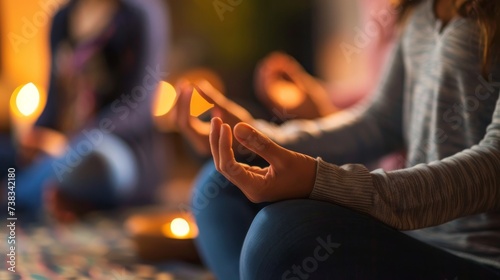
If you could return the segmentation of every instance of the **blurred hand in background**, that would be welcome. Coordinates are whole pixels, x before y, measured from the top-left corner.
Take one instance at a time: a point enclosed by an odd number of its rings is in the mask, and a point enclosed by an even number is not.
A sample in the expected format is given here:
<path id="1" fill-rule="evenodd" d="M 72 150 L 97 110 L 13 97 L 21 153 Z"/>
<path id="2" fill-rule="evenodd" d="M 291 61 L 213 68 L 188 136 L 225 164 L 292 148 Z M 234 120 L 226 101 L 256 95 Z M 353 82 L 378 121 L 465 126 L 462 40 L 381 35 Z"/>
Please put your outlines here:
<path id="1" fill-rule="evenodd" d="M 256 93 L 257 97 L 267 106 L 270 111 L 277 109 L 281 112 L 283 110 L 297 118 L 308 119 L 312 119 L 322 117 L 336 112 L 337 110 L 330 100 L 327 92 L 321 81 L 307 73 L 299 63 L 292 57 L 286 54 L 279 52 L 273 52 L 265 58 L 257 65 L 254 76 Z"/>
<path id="2" fill-rule="evenodd" d="M 227 123 L 234 125 L 240 122 L 252 123 L 254 119 L 250 113 L 246 109 L 227 98 L 207 81 L 200 81 L 195 84 L 191 84 L 185 80 L 178 82 L 177 88 L 178 100 L 172 109 L 169 113 L 170 122 L 173 122 L 182 135 L 187 138 L 190 143 L 200 155 L 206 156 L 210 155 L 209 133 L 211 124 L 191 115 L 191 98 L 195 89 L 210 103 L 214 104 L 214 108 L 212 108 L 210 113 L 211 117 L 218 117 L 222 119 Z"/>

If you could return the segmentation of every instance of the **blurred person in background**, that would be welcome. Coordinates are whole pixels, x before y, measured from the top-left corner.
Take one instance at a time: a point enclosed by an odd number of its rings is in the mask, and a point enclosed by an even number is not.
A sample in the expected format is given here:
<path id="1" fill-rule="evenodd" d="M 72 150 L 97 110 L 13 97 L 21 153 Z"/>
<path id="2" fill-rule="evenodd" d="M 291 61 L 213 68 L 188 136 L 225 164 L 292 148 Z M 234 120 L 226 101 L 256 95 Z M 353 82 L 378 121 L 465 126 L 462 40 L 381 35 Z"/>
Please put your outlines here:
<path id="1" fill-rule="evenodd" d="M 314 119 L 330 115 L 363 102 L 367 102 L 379 82 L 385 61 L 393 48 L 397 31 L 396 26 L 397 15 L 398 11 L 394 9 L 393 1 L 383 0 L 359 0 L 351 2 L 337 1 L 329 2 L 317 1 L 319 18 L 316 24 L 320 30 L 315 33 L 323 33 L 318 39 L 317 56 L 317 76 L 312 74 L 302 67 L 296 59 L 286 53 L 278 52 L 271 53 L 257 65 L 254 77 L 254 84 L 255 92 L 260 101 L 272 112 L 279 112 L 281 122 L 292 119 Z M 386 170 L 394 170 L 404 166 L 404 151 L 397 151 L 366 165 L 370 168 L 382 167 Z"/>
<path id="2" fill-rule="evenodd" d="M 351 106 L 367 97 L 378 83 L 386 56 L 392 48 L 395 35 L 395 21 L 397 12 L 392 8 L 388 0 L 358 0 L 348 4 L 341 1 L 335 1 L 327 3 L 317 1 L 317 12 L 322 14 L 317 21 L 317 33 L 323 33 L 322 38 L 318 38 L 316 77 L 303 68 L 295 58 L 283 52 L 276 52 L 269 55 L 259 63 L 255 70 L 254 81 L 256 95 L 269 110 L 277 110 L 281 112 L 286 112 L 287 119 L 312 119 L 326 116 Z"/>
<path id="3" fill-rule="evenodd" d="M 114 0 L 72 0 L 53 17 L 50 38 L 51 62 L 50 83 L 47 104 L 35 127 L 28 137 L 19 140 L 20 150 L 17 154 L 17 167 L 21 170 L 17 178 L 16 201 L 18 211 L 29 214 L 36 214 L 45 206 L 59 221 L 72 221 L 90 211 L 108 209 L 119 206 L 153 202 L 155 188 L 168 170 L 164 160 L 165 148 L 153 126 L 151 109 L 153 96 L 159 82 L 166 77 L 164 62 L 167 49 L 168 25 L 166 9 L 160 1 Z M 56 139 L 66 139 L 60 142 L 61 155 L 56 158 L 39 151 L 38 144 Z"/>

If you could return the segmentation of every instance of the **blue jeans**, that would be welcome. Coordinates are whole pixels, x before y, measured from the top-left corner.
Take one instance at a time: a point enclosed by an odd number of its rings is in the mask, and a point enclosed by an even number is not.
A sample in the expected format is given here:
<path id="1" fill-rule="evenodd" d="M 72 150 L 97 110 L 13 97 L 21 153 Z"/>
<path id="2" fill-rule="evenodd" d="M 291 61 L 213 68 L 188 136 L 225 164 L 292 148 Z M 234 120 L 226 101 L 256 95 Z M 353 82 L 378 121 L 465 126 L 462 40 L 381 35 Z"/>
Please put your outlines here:
<path id="1" fill-rule="evenodd" d="M 200 231 L 197 243 L 202 258 L 219 280 L 254 279 L 287 279 L 291 280 L 314 279 L 499 279 L 500 275 L 494 270 L 451 254 L 440 249 L 421 242 L 389 227 L 370 217 L 330 203 L 310 200 L 292 200 L 270 204 L 257 205 L 252 203 L 233 185 L 216 172 L 212 163 L 208 163 L 198 177 L 193 195 L 192 206 Z"/>
<path id="2" fill-rule="evenodd" d="M 44 156 L 38 159 L 31 165 L 17 173 L 16 204 L 18 210 L 25 213 L 38 213 L 42 207 L 45 188 L 49 185 L 56 187 L 69 198 L 73 199 L 75 203 L 79 202 L 90 203 L 97 209 L 107 209 L 116 206 L 121 198 L 133 191 L 134 183 L 126 184 L 134 181 L 137 171 L 127 146 L 112 135 L 104 135 L 99 142 L 93 143 L 85 137 L 78 137 L 71 144 L 64 155 L 58 158 L 48 156 Z M 129 188 L 117 188 L 116 186 L 125 186 Z"/>
<path id="3" fill-rule="evenodd" d="M 18 172 L 16 183 L 16 202 L 17 210 L 22 214 L 31 216 L 40 214 L 43 207 L 43 199 L 45 190 L 48 186 L 57 188 L 67 196 L 74 199 L 73 203 L 88 202 L 96 205 L 96 209 L 103 209 L 116 203 L 116 199 L 109 182 L 107 170 L 102 168 L 99 169 L 90 167 L 97 159 L 101 165 L 103 165 L 98 154 L 92 153 L 82 158 L 82 163 L 75 167 L 71 173 L 66 174 L 62 180 L 57 176 L 54 168 L 54 164 L 66 164 L 65 158 L 56 158 L 48 156 L 44 156 L 25 169 Z M 92 158 L 91 162 L 88 158 Z"/>
<path id="4" fill-rule="evenodd" d="M 59 159 L 48 156 L 44 156 L 36 161 L 36 162 L 18 173 L 16 184 L 16 205 L 18 206 L 18 210 L 28 213 L 36 212 L 42 208 L 43 189 L 46 184 L 55 179 L 55 175 L 53 171 L 52 163 Z"/>

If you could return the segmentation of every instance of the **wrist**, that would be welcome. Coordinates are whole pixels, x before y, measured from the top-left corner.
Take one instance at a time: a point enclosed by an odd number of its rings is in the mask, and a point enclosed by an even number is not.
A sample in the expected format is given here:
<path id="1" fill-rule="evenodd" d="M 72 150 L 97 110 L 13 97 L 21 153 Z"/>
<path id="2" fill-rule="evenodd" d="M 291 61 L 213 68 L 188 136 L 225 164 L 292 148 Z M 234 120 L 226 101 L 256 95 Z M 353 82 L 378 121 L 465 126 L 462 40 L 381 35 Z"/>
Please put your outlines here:
<path id="1" fill-rule="evenodd" d="M 309 198 L 314 189 L 316 180 L 318 166 L 318 162 L 316 159 L 306 155 L 300 154 L 304 159 L 305 163 L 300 165 L 301 169 L 301 174 L 303 171 L 304 176 L 304 180 L 300 182 L 300 193 L 298 197 L 303 198 Z"/>

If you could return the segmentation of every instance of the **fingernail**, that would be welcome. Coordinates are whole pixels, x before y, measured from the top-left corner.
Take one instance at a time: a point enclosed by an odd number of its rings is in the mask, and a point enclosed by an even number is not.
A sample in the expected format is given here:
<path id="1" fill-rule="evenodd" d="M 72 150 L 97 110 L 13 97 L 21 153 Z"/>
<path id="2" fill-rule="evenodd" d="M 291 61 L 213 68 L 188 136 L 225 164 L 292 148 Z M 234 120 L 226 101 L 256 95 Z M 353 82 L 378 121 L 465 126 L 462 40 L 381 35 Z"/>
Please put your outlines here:
<path id="1" fill-rule="evenodd" d="M 234 130 L 235 136 L 242 140 L 248 140 L 255 131 L 254 129 L 247 125 L 237 125 Z"/>
<path id="2" fill-rule="evenodd" d="M 211 131 L 213 131 L 214 130 L 216 125 L 218 124 L 216 123 L 222 123 L 221 119 L 217 117 L 215 117 L 211 119 Z"/>

